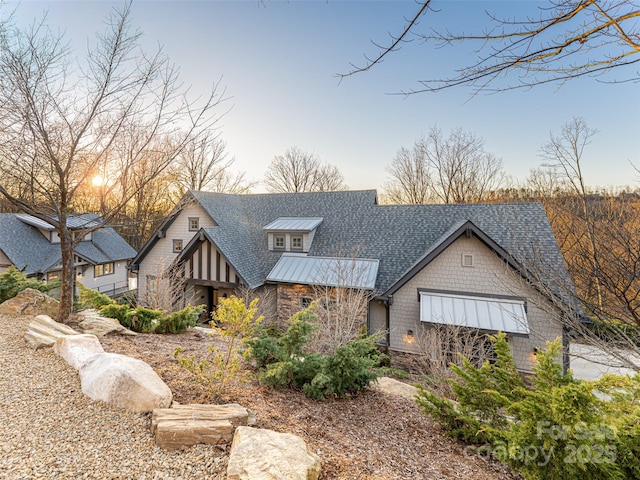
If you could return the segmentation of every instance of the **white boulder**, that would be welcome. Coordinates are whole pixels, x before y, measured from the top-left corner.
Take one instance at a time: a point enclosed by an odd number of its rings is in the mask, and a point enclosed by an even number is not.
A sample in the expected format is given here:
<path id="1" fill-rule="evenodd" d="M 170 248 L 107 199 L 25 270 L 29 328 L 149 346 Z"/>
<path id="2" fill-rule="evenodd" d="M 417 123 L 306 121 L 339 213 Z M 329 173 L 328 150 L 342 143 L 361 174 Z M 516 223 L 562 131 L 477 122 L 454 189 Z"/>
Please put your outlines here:
<path id="1" fill-rule="evenodd" d="M 387 377 L 381 377 L 377 379 L 377 382 L 371 382 L 371 387 L 384 393 L 404 398 L 413 402 L 418 391 L 416 387 L 400 381 Z"/>
<path id="2" fill-rule="evenodd" d="M 320 459 L 313 453 L 309 451 L 304 441 L 299 437 L 292 434 L 275 432 L 270 430 L 242 426 L 238 426 L 235 431 L 227 471 L 227 480 L 318 480 L 321 469 Z"/>
<path id="3" fill-rule="evenodd" d="M 72 367 L 76 370 L 79 370 L 82 364 L 90 357 L 99 353 L 104 353 L 104 349 L 95 335 L 84 334 L 59 337 L 53 345 L 53 349 L 56 354 L 61 357 Z"/>
<path id="4" fill-rule="evenodd" d="M 111 405 L 135 412 L 148 412 L 158 408 L 168 408 L 172 402 L 172 393 L 169 388 L 148 364 L 140 360 L 113 353 L 98 353 L 90 357 L 80 366 L 79 373 L 83 393 L 94 400 L 99 400 Z"/>
<path id="5" fill-rule="evenodd" d="M 78 335 L 78 332 L 66 325 L 57 322 L 47 315 L 37 315 L 29 325 L 24 337 L 29 345 L 36 349 L 43 347 L 52 346 L 58 338 L 70 335 Z"/>
<path id="6" fill-rule="evenodd" d="M 124 335 L 130 335 L 135 336 L 137 334 L 121 325 L 118 320 L 111 318 L 101 316 L 94 310 L 87 310 L 79 313 L 79 315 L 83 316 L 84 320 L 79 323 L 79 328 L 85 333 L 101 337 L 112 333 Z"/>

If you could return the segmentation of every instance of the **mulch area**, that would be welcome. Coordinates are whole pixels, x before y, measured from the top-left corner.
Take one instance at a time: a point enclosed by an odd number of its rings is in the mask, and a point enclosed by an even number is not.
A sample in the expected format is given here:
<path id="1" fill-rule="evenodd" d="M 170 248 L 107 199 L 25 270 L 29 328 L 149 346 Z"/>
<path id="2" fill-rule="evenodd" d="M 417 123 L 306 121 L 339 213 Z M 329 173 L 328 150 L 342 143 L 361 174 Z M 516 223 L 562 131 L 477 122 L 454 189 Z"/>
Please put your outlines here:
<path id="1" fill-rule="evenodd" d="M 175 401 L 182 403 L 239 403 L 257 415 L 257 427 L 296 434 L 306 441 L 310 448 L 322 458 L 322 479 L 479 479 L 511 479 L 516 478 L 505 465 L 479 458 L 468 448 L 444 435 L 437 424 L 421 412 L 413 402 L 369 389 L 352 398 L 330 399 L 322 402 L 309 399 L 301 392 L 289 390 L 276 390 L 259 384 L 250 365 L 246 365 L 247 371 L 252 372 L 244 382 L 233 382 L 220 397 L 213 397 L 202 384 L 195 383 L 189 372 L 180 368 L 173 356 L 174 349 L 181 347 L 189 354 L 206 355 L 208 344 L 221 341 L 216 337 L 210 337 L 201 330 L 191 330 L 179 335 L 164 335 L 142 334 L 134 337 L 114 336 L 101 337 L 101 343 L 106 351 L 120 353 L 146 361 L 153 367 L 173 391 Z"/>

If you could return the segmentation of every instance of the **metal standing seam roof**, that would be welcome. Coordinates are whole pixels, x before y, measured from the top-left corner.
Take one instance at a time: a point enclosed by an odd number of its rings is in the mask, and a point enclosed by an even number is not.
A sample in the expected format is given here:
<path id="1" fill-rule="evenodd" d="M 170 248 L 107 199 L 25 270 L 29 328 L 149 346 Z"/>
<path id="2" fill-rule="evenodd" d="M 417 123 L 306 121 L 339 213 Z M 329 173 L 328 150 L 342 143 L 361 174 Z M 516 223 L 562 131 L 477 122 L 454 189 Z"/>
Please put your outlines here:
<path id="1" fill-rule="evenodd" d="M 379 261 L 374 259 L 327 257 L 316 257 L 293 253 L 283 253 L 278 261 L 266 278 L 266 282 L 273 282 L 312 285 L 321 285 L 333 287 L 342 287 L 375 290 Z"/>
<path id="2" fill-rule="evenodd" d="M 308 232 L 313 230 L 319 226 L 323 221 L 323 217 L 280 217 L 263 228 L 266 231 L 291 231 Z"/>
<path id="3" fill-rule="evenodd" d="M 67 227 L 71 229 L 77 229 L 88 228 L 99 225 L 97 224 L 95 215 L 69 215 L 67 218 Z M 48 222 L 28 214 L 16 214 L 16 217 L 25 223 L 40 229 L 47 231 L 52 231 L 56 228 Z"/>
<path id="4" fill-rule="evenodd" d="M 523 301 L 498 298 L 478 297 L 461 295 L 427 292 L 420 292 L 420 318 L 422 322 L 470 327 L 486 331 L 496 332 L 500 331 L 518 335 L 526 335 L 530 333 Z"/>

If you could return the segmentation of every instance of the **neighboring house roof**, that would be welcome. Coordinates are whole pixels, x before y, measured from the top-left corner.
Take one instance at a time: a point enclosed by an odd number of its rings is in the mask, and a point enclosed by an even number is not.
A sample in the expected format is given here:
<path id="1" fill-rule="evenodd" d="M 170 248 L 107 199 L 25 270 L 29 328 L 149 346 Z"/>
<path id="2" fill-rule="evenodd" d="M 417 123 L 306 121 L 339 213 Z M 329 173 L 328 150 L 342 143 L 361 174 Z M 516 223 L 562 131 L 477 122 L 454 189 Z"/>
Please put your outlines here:
<path id="1" fill-rule="evenodd" d="M 317 228 L 322 222 L 323 218 L 288 217 L 287 217 L 281 217 L 264 227 L 264 230 L 274 232 L 284 232 L 288 231 L 301 232 L 309 232 Z"/>
<path id="2" fill-rule="evenodd" d="M 328 257 L 317 257 L 296 253 L 283 253 L 278 261 L 266 278 L 266 282 L 288 283 L 293 284 L 316 285 L 353 288 L 371 290 L 375 289 L 379 260 L 375 259 L 359 259 Z"/>
<path id="3" fill-rule="evenodd" d="M 376 191 L 358 191 L 239 195 L 189 191 L 189 198 L 200 204 L 217 226 L 201 229 L 249 287 L 254 288 L 275 277 L 273 270 L 284 253 L 267 249 L 267 227 L 284 218 L 323 218 L 322 223 L 317 227 L 308 257 L 379 259 L 375 289 L 383 295 L 412 273 L 412 269 L 436 255 L 458 237 L 467 233 L 477 237 L 525 275 L 533 271 L 556 295 L 566 297 L 563 293 L 572 291 L 571 282 L 542 205 L 538 203 L 466 204 L 444 205 L 378 205 Z M 133 263 L 141 262 L 147 252 L 141 252 Z M 175 211 L 170 222 L 180 213 Z M 181 259 L 188 253 L 184 250 Z"/>
<path id="4" fill-rule="evenodd" d="M 80 215 L 76 214 L 70 214 L 67 218 L 66 224 L 68 228 L 73 230 L 94 227 L 100 224 L 95 220 L 99 217 L 97 215 L 89 214 Z M 56 228 L 46 221 L 28 214 L 15 214 L 22 221 L 37 228 L 48 231 L 52 231 Z"/>
<path id="5" fill-rule="evenodd" d="M 34 225 L 33 217 L 17 214 L 0 214 L 0 248 L 13 264 L 20 269 L 24 268 L 28 275 L 46 272 L 59 264 L 61 260 L 61 252 L 59 243 L 51 243 Z M 136 251 L 130 246 L 110 226 L 94 231 L 91 242 L 87 240 L 80 242 L 75 251 L 80 257 L 93 264 L 98 264 L 130 259 L 135 256 Z M 95 223 L 97 217 L 93 215 L 74 215 L 73 225 L 75 229 L 80 225 L 88 226 Z"/>

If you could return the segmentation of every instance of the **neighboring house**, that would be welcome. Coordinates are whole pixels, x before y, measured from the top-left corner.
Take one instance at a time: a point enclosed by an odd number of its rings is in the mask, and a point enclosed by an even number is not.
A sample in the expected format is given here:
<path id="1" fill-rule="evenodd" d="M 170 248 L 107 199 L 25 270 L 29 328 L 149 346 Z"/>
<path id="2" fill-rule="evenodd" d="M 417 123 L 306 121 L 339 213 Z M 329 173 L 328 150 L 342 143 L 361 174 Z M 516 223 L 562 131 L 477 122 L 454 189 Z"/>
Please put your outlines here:
<path id="1" fill-rule="evenodd" d="M 54 227 L 47 222 L 26 214 L 0 213 L 0 274 L 10 266 L 23 270 L 28 276 L 47 281 L 59 279 L 62 271 L 60 241 Z M 112 228 L 104 227 L 89 234 L 75 247 L 75 257 L 76 279 L 86 286 L 108 294 L 128 290 L 128 275 L 127 264 L 136 255 L 136 251 L 123 240 Z M 96 224 L 97 215 L 71 215 L 66 222 L 73 234 Z"/>
<path id="2" fill-rule="evenodd" d="M 443 205 L 378 205 L 376 191 L 235 195 L 191 191 L 132 262 L 131 268 L 137 272 L 140 296 L 154 294 L 159 273 L 170 264 L 179 265 L 185 274 L 190 302 L 215 308 L 220 297 L 230 295 L 241 286 L 271 292 L 277 316 L 284 319 L 310 302 L 316 285 L 342 286 L 371 292 L 366 319 L 369 332 L 383 331 L 390 352 L 417 352 L 416 338 L 431 324 L 457 324 L 487 332 L 506 331 L 519 370 L 531 371 L 535 349 L 560 336 L 567 343 L 562 321 L 569 292 L 573 289 L 559 250 L 542 206 L 537 203 Z"/>

